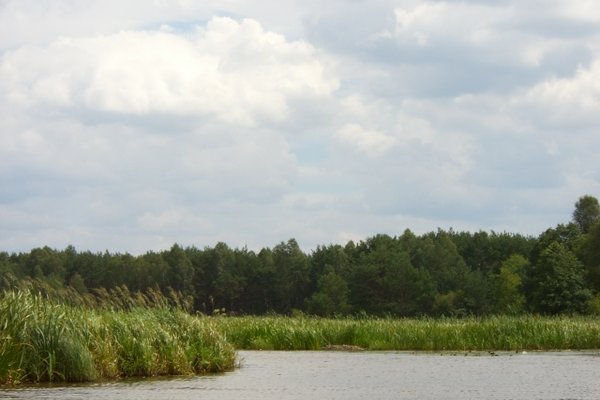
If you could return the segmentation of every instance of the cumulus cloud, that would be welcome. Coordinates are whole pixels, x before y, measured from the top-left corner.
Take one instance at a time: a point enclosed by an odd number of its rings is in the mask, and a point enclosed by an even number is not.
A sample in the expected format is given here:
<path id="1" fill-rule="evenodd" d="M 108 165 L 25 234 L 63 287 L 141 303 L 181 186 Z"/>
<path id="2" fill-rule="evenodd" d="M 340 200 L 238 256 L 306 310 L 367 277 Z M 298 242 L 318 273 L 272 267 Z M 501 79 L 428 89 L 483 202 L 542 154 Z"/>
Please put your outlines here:
<path id="1" fill-rule="evenodd" d="M 155 31 L 126 31 L 92 37 L 62 38 L 47 45 L 32 45 L 5 52 L 0 61 L 1 103 L 14 112 L 0 123 L 0 156 L 4 230 L 11 231 L 14 237 L 33 246 L 40 238 L 18 228 L 18 215 L 30 214 L 39 222 L 38 230 L 49 229 L 44 236 L 49 244 L 77 239 L 93 241 L 94 234 L 84 235 L 87 226 L 92 232 L 104 224 L 118 231 L 134 231 L 136 250 L 143 250 L 143 239 L 151 246 L 178 238 L 187 242 L 203 230 L 208 235 L 233 227 L 218 223 L 223 212 L 219 207 L 239 203 L 238 213 L 244 214 L 243 205 L 276 203 L 294 183 L 297 163 L 283 132 L 276 131 L 293 118 L 297 104 L 304 104 L 304 112 L 331 96 L 339 84 L 313 46 L 301 41 L 288 41 L 281 35 L 264 30 L 256 21 L 215 18 L 189 34 Z M 84 242 L 93 248 L 120 245 L 119 234 L 112 238 L 104 234 L 101 243 Z M 50 227 L 62 227 L 63 235 L 56 235 Z"/>
<path id="2" fill-rule="evenodd" d="M 395 139 L 380 132 L 371 130 L 367 130 L 359 124 L 345 124 L 336 134 L 337 138 L 355 148 L 372 156 L 377 156 L 389 150 L 395 143 Z"/>
<path id="3" fill-rule="evenodd" d="M 74 107 L 103 112 L 140 115 L 161 114 L 180 116 L 211 116 L 222 122 L 250 126 L 258 120 L 281 120 L 289 114 L 289 98 L 317 98 L 331 94 L 338 86 L 337 80 L 327 76 L 325 67 L 318 59 L 316 49 L 304 42 L 289 42 L 282 36 L 265 30 L 254 20 L 235 21 L 229 18 L 213 18 L 205 28 L 198 28 L 190 38 L 163 31 L 153 32 L 127 31 L 91 38 L 63 38 L 47 46 L 26 47 L 4 54 L 0 68 L 0 73 L 5 91 L 10 99 L 29 106 L 42 105 L 70 110 Z"/>
<path id="4" fill-rule="evenodd" d="M 536 69 L 543 66 L 545 59 L 568 51 L 565 41 L 559 37 L 553 38 L 544 37 L 530 27 L 532 21 L 523 17 L 524 13 L 520 6 L 507 7 L 501 3 L 479 4 L 471 3 L 426 2 L 410 8 L 398 8 L 394 10 L 396 25 L 391 35 L 402 45 L 412 45 L 423 48 L 420 52 L 427 51 L 428 46 L 436 50 L 429 57 L 436 57 L 436 51 L 442 60 L 451 61 L 457 53 L 472 63 L 500 66 L 508 68 Z"/>
<path id="5" fill-rule="evenodd" d="M 518 106 L 535 111 L 547 121 L 560 126 L 568 125 L 585 126 L 592 126 L 600 123 L 600 116 L 598 112 L 600 108 L 600 61 L 595 61 L 588 67 L 579 67 L 571 78 L 555 78 L 544 81 L 528 89 L 525 94 L 516 97 L 514 101 Z"/>
<path id="6" fill-rule="evenodd" d="M 40 2 L 25 0 L 0 3 L 0 133 L 0 249 L 23 250 L 42 245 L 139 252 L 170 246 L 174 241 L 202 246 L 224 241 L 232 245 L 268 246 L 294 236 L 306 247 L 379 233 L 399 234 L 407 227 L 419 232 L 438 228 L 507 230 L 534 234 L 569 217 L 573 202 L 584 192 L 600 196 L 600 171 L 597 165 L 600 56 L 597 1 L 434 1 L 404 0 L 265 2 L 138 1 Z"/>
<path id="7" fill-rule="evenodd" d="M 432 2 L 417 3 L 409 8 L 399 7 L 394 10 L 396 24 L 393 33 L 399 40 L 415 44 L 419 46 L 425 46 L 434 41 L 458 40 L 476 45 L 487 42 L 492 34 L 496 24 L 500 21 L 511 17 L 511 10 L 487 5 L 460 3 Z"/>

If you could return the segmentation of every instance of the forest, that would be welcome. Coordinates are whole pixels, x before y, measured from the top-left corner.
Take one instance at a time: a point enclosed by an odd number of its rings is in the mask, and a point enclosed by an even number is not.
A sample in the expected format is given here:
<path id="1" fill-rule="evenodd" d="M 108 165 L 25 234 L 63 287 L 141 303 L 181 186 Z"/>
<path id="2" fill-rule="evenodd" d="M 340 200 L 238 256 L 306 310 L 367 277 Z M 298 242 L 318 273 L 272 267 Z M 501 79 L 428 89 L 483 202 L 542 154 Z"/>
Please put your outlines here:
<path id="1" fill-rule="evenodd" d="M 504 232 L 459 232 L 449 229 L 417 235 L 407 229 L 397 236 L 380 234 L 355 243 L 321 245 L 308 253 L 302 251 L 296 240 L 291 239 L 258 251 L 230 247 L 224 243 L 202 248 L 173 245 L 170 249 L 136 256 L 126 253 L 78 251 L 72 245 L 60 250 L 42 247 L 19 253 L 0 252 L 0 290 L 27 284 L 50 291 L 78 294 L 82 297 L 112 296 L 116 293 L 164 293 L 178 299 L 191 312 L 206 314 L 247 315 L 281 314 L 288 315 L 302 313 L 326 317 L 353 315 L 408 317 L 429 316 L 471 316 L 537 314 L 600 314 L 600 207 L 596 197 L 584 195 L 576 202 L 570 221 L 548 229 L 536 237 Z"/>

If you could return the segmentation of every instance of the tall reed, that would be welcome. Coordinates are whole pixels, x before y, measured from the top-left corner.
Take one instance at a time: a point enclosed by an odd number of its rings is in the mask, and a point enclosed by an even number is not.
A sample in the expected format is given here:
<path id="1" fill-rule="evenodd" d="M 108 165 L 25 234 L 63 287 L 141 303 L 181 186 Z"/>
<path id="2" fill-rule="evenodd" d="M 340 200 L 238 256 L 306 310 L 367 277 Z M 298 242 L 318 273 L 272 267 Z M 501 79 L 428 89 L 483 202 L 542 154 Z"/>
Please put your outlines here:
<path id="1" fill-rule="evenodd" d="M 315 350 L 334 345 L 349 345 L 371 350 L 401 350 L 432 351 L 535 350 L 600 349 L 600 319 L 592 317 L 577 317 L 501 316 L 485 318 L 395 319 L 325 319 L 306 317 L 299 318 L 271 317 L 217 317 L 209 320 L 237 349 Z"/>
<path id="2" fill-rule="evenodd" d="M 62 304 L 30 291 L 4 291 L 0 295 L 0 384 L 15 384 L 23 382 L 88 381 L 133 376 L 147 376 L 177 374 L 186 374 L 223 371 L 233 367 L 235 360 L 235 351 L 213 327 L 181 310 L 164 307 L 154 308 L 143 308 L 135 307 L 128 310 L 108 310 Z"/>

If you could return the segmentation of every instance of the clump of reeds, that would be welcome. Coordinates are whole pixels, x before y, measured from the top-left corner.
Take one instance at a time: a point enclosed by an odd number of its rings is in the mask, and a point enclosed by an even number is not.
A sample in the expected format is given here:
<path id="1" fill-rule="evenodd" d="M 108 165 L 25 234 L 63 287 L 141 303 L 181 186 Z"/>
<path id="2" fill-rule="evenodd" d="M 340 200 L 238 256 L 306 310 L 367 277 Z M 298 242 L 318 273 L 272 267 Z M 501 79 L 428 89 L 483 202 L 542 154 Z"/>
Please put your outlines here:
<path id="1" fill-rule="evenodd" d="M 0 283 L 0 288 L 6 290 L 32 292 L 59 303 L 79 307 L 90 308 L 100 310 L 129 310 L 137 308 L 177 308 L 188 312 L 192 311 L 193 298 L 169 287 L 164 293 L 157 286 L 147 288 L 143 291 L 130 291 L 127 286 L 123 285 L 110 288 L 95 288 L 83 293 L 79 292 L 71 286 L 55 285 L 46 280 L 27 277 L 18 279 L 8 273 Z"/>
<path id="2" fill-rule="evenodd" d="M 307 317 L 306 318 L 270 317 L 218 317 L 210 320 L 217 330 L 221 331 L 237 349 L 314 350 L 340 345 L 348 345 L 370 350 L 449 351 L 533 350 L 600 349 L 600 319 L 592 317 L 562 316 L 550 317 L 528 316 L 502 316 L 483 318 L 467 318 L 379 319 L 375 318 L 357 319 L 324 319 Z"/>
<path id="3" fill-rule="evenodd" d="M 223 371 L 234 367 L 235 351 L 213 327 L 179 309 L 164 307 L 144 308 L 133 306 L 125 310 L 111 309 L 98 309 L 81 306 L 66 305 L 30 291 L 5 291 L 0 294 L 0 384 L 15 384 L 23 382 L 72 382 L 133 376 L 173 375 Z"/>

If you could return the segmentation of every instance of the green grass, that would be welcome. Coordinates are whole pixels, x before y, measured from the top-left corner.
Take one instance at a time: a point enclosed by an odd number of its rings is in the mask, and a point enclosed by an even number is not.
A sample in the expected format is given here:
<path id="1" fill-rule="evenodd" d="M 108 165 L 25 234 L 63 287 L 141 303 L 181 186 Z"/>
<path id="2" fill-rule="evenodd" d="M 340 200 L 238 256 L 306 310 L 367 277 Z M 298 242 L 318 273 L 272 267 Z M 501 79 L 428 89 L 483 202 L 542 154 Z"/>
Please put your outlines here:
<path id="1" fill-rule="evenodd" d="M 333 345 L 350 345 L 369 350 L 450 351 L 464 351 L 505 350 L 509 351 L 534 350 L 600 349 L 600 319 L 592 317 L 552 317 L 522 316 L 516 317 L 500 316 L 498 317 L 457 319 L 453 318 L 393 319 L 325 319 L 306 317 L 298 318 L 276 317 L 217 317 L 210 319 L 210 323 L 219 331 L 238 349 L 305 350 L 317 350 Z"/>
<path id="2" fill-rule="evenodd" d="M 154 300 L 141 298 L 137 303 L 128 300 L 125 292 L 118 304 L 95 300 L 87 304 L 50 300 L 48 296 L 22 289 L 0 292 L 0 384 L 15 384 L 27 382 L 78 382 L 138 376 L 181 375 L 223 371 L 233 368 L 235 361 L 235 349 L 317 350 L 336 345 L 356 346 L 368 350 L 449 351 L 495 351 L 600 349 L 600 317 L 574 317 L 504 316 L 480 318 L 395 319 L 367 318 L 326 319 L 322 318 L 269 316 L 265 317 L 191 316 L 180 308 L 163 302 L 159 296 Z"/>
<path id="3" fill-rule="evenodd" d="M 135 308 L 128 310 L 97 309 L 80 306 L 71 306 L 51 301 L 41 295 L 22 290 L 18 291 L 6 291 L 0 294 L 0 384 L 16 384 L 26 382 L 78 382 L 136 376 L 177 375 L 222 371 L 233 368 L 235 360 L 235 351 L 213 327 L 200 318 L 194 317 L 180 310 L 168 308 Z"/>

